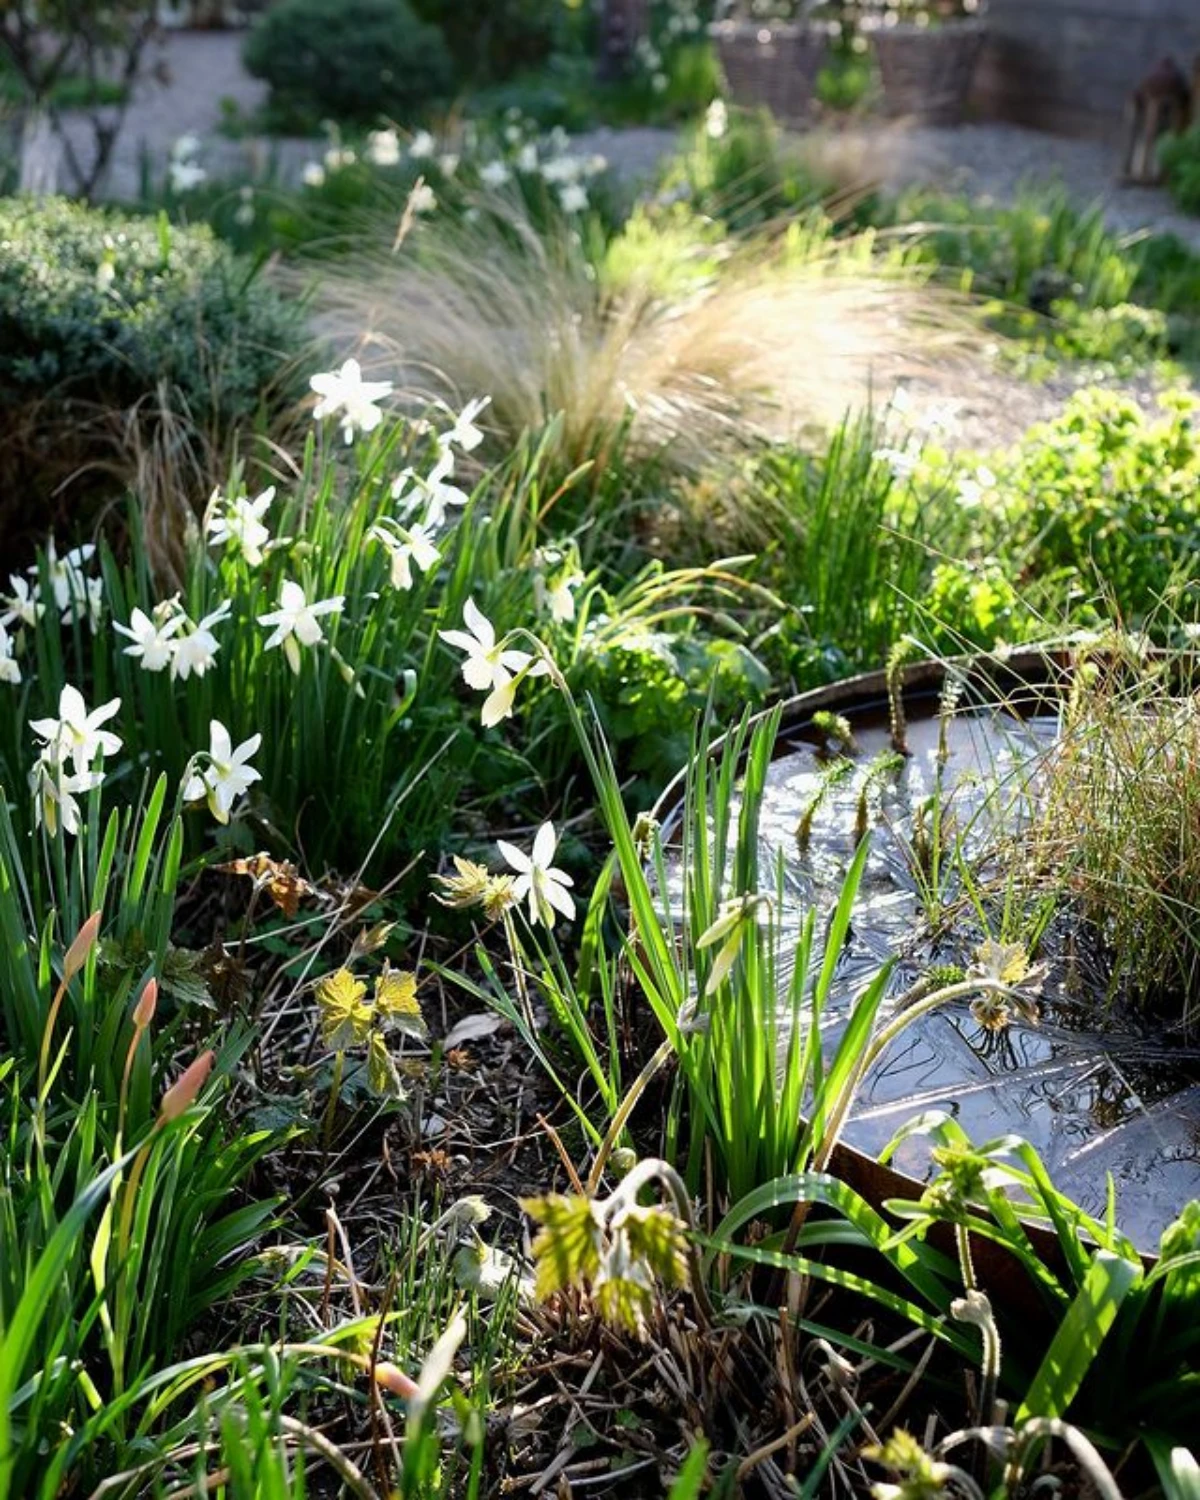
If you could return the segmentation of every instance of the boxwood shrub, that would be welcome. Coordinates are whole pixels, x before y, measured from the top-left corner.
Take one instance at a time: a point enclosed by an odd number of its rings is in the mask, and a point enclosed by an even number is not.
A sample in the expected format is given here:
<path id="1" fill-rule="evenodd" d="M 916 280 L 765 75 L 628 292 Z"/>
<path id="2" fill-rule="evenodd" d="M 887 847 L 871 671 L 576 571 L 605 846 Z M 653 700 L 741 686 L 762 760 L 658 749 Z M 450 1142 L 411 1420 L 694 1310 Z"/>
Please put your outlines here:
<path id="1" fill-rule="evenodd" d="M 312 128 L 328 117 L 338 122 L 372 124 L 384 116 L 404 124 L 429 103 L 448 95 L 452 86 L 452 63 L 441 30 L 420 20 L 406 0 L 280 0 L 262 15 L 244 46 L 245 67 L 271 87 L 270 112 L 277 127 L 292 129 Z"/>
<path id="2" fill-rule="evenodd" d="M 61 513 L 64 482 L 77 473 L 113 465 L 113 437 L 129 412 L 164 403 L 180 420 L 178 428 L 219 444 L 240 424 L 290 403 L 300 392 L 299 352 L 306 338 L 302 310 L 277 294 L 206 229 L 178 227 L 63 200 L 0 199 L 0 539 L 15 529 L 39 530 Z"/>

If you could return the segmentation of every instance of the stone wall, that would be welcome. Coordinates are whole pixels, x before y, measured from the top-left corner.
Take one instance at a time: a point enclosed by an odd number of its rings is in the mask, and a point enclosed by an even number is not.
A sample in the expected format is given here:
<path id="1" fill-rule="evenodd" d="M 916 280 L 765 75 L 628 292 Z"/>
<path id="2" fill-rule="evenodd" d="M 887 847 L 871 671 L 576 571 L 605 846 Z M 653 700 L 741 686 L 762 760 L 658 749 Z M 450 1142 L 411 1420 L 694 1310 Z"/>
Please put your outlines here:
<path id="1" fill-rule="evenodd" d="M 1006 119 L 1071 134 L 1113 139 L 1119 136 L 1125 100 L 1138 81 L 1164 55 L 1173 56 L 1190 76 L 1194 59 L 1200 56 L 1200 0 L 991 0 L 988 7 L 989 37 L 977 74 L 973 99 L 979 116 Z"/>

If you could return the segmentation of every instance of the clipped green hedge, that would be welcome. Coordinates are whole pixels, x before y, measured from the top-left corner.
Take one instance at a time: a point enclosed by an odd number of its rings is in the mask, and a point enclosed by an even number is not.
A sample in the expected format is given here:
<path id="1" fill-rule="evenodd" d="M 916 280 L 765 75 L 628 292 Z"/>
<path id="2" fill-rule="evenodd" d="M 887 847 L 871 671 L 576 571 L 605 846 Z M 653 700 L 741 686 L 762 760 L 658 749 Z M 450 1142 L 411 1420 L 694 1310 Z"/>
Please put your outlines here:
<path id="1" fill-rule="evenodd" d="M 218 441 L 240 424 L 295 399 L 301 383 L 296 357 L 306 340 L 302 311 L 275 293 L 206 229 L 183 229 L 62 199 L 0 199 L 0 538 L 13 525 L 34 529 L 47 525 L 51 500 L 71 474 L 112 458 L 112 440 L 123 413 L 155 404 L 161 394 L 183 429 Z"/>
<path id="2" fill-rule="evenodd" d="M 246 42 L 243 59 L 248 70 L 271 86 L 271 109 L 279 123 L 312 126 L 327 117 L 340 122 L 371 124 L 385 117 L 404 123 L 432 101 L 448 96 L 453 86 L 451 58 L 441 31 L 419 19 L 406 0 L 281 0 L 262 15 Z"/>

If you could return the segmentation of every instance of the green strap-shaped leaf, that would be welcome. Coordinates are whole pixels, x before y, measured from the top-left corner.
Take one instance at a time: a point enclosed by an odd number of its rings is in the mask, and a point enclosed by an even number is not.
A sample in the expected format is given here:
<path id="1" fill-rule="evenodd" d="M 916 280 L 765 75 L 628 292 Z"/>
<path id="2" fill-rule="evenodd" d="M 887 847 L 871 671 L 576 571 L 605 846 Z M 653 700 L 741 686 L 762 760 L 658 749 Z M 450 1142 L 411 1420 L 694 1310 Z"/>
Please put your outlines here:
<path id="1" fill-rule="evenodd" d="M 1128 1293 L 1140 1282 L 1143 1273 L 1140 1263 L 1103 1251 L 1097 1252 L 1041 1363 L 1014 1421 L 1017 1427 L 1030 1417 L 1062 1418 L 1081 1387 Z"/>

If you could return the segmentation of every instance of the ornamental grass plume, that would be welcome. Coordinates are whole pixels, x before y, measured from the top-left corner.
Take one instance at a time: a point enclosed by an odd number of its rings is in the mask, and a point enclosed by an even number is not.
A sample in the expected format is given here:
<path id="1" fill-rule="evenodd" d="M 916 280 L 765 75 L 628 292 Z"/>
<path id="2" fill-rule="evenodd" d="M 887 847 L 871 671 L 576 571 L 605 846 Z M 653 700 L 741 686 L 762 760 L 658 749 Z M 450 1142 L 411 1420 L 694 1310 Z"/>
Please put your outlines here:
<path id="1" fill-rule="evenodd" d="M 454 404 L 466 393 L 491 392 L 487 426 L 506 443 L 562 413 L 562 458 L 571 465 L 602 457 L 629 422 L 635 447 L 651 454 L 670 445 L 673 462 L 684 468 L 701 468 L 717 446 L 815 423 L 831 423 L 937 351 L 966 343 L 962 301 L 893 266 L 887 270 L 855 243 L 815 234 L 785 252 L 766 241 L 735 253 L 704 285 L 663 293 L 625 267 L 619 288 L 610 285 L 568 229 L 536 230 L 522 208 L 502 198 L 474 217 L 448 215 L 423 236 L 419 258 L 404 247 L 394 255 L 385 235 L 363 237 L 364 249 L 328 268 L 315 304 L 318 328 L 336 341 L 359 344 L 365 328 L 375 368 L 389 372 L 412 405 L 423 408 L 432 401 Z"/>

